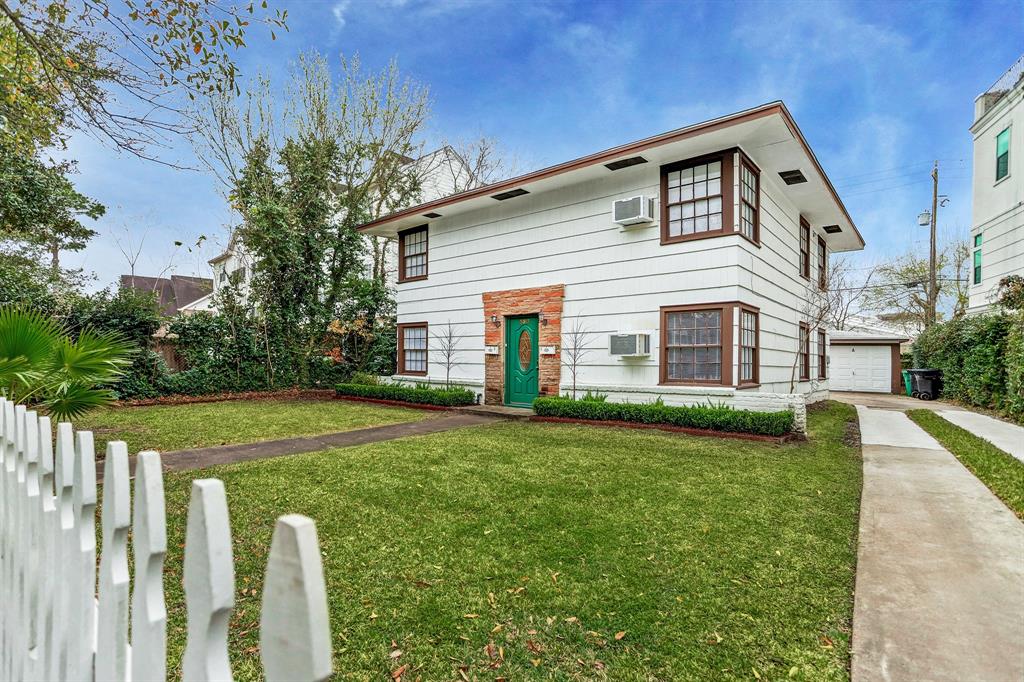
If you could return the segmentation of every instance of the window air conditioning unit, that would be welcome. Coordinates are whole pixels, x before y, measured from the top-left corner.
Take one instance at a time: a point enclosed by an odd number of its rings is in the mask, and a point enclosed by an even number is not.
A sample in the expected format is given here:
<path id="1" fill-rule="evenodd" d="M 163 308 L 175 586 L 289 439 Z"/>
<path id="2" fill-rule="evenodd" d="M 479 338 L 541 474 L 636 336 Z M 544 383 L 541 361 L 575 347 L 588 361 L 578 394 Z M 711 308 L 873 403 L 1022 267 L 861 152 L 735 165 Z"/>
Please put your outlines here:
<path id="1" fill-rule="evenodd" d="M 627 332 L 623 333 L 614 333 L 609 335 L 609 348 L 611 356 L 624 357 L 642 357 L 650 355 L 650 334 L 645 332 Z"/>
<path id="2" fill-rule="evenodd" d="M 646 196 L 642 195 L 626 199 L 613 201 L 613 221 L 619 225 L 626 226 L 641 224 L 648 224 L 654 222 L 654 199 Z"/>

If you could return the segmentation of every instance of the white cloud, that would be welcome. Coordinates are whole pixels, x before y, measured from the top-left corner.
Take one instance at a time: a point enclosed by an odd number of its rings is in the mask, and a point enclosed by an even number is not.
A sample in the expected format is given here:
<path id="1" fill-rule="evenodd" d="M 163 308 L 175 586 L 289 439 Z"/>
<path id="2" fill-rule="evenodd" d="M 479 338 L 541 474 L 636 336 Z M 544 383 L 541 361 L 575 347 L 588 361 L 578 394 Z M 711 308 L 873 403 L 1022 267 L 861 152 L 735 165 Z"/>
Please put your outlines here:
<path id="1" fill-rule="evenodd" d="M 344 27 L 346 23 L 346 13 L 351 5 L 351 0 L 340 0 L 331 7 L 331 12 L 337 24 L 337 28 L 339 29 Z"/>

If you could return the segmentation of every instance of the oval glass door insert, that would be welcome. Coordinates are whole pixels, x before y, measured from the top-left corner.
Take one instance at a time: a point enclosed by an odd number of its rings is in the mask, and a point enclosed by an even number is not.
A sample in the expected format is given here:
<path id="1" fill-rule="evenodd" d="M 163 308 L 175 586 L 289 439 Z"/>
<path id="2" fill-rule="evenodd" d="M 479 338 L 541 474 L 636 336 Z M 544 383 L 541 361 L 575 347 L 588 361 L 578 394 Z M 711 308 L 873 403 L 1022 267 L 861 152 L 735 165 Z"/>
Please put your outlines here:
<path id="1" fill-rule="evenodd" d="M 530 335 L 528 329 L 523 329 L 520 334 L 518 345 L 518 352 L 520 369 L 524 371 L 530 367 L 530 363 L 532 352 L 532 344 Z"/>

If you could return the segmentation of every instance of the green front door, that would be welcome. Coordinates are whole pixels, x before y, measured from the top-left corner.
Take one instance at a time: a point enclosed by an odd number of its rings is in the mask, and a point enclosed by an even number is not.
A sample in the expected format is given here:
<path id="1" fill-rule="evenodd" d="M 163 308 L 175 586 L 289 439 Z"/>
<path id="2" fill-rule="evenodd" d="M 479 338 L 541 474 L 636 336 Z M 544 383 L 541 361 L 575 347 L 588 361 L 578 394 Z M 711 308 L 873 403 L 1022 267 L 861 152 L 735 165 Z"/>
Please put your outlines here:
<path id="1" fill-rule="evenodd" d="M 505 404 L 516 406 L 531 406 L 533 401 L 538 395 L 538 317 L 510 317 L 506 319 L 505 358 Z"/>

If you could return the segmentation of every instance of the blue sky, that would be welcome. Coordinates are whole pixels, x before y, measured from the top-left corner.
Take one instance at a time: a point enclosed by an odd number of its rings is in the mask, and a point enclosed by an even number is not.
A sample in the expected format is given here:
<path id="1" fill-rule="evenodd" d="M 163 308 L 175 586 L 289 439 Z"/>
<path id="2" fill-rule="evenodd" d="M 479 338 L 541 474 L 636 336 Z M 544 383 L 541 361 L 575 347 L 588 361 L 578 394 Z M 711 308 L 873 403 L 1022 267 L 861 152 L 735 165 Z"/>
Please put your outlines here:
<path id="1" fill-rule="evenodd" d="M 245 76 L 261 71 L 282 83 L 289 63 L 302 51 L 315 48 L 331 58 L 358 53 L 367 69 L 380 69 L 394 56 L 404 74 L 430 88 L 433 112 L 425 143 L 485 135 L 498 139 L 525 171 L 780 98 L 787 104 L 869 244 L 859 258 L 865 264 L 903 250 L 908 239 L 923 251 L 927 231 L 916 226 L 916 214 L 930 203 L 930 164 L 940 160 L 941 190 L 951 201 L 940 214 L 940 231 L 965 234 L 970 225 L 971 125 L 974 99 L 1019 57 L 1024 45 L 1024 2 L 907 3 L 777 2 L 508 2 L 504 0 L 341 0 L 270 3 L 290 10 L 290 31 L 273 41 L 258 27 L 237 60 Z M 80 160 L 79 188 L 108 206 L 108 214 L 97 224 L 100 235 L 83 253 L 66 255 L 66 264 L 97 271 L 99 287 L 110 283 L 128 267 L 117 245 L 143 242 L 137 273 L 153 275 L 168 268 L 180 274 L 208 274 L 206 263 L 226 241 L 226 226 L 234 220 L 209 175 L 172 169 L 118 154 L 81 135 L 74 140 L 70 155 Z M 173 241 L 191 242 L 202 233 L 211 240 L 199 251 L 174 253 Z M 166 157 L 191 163 L 189 146 L 181 139 Z"/>

